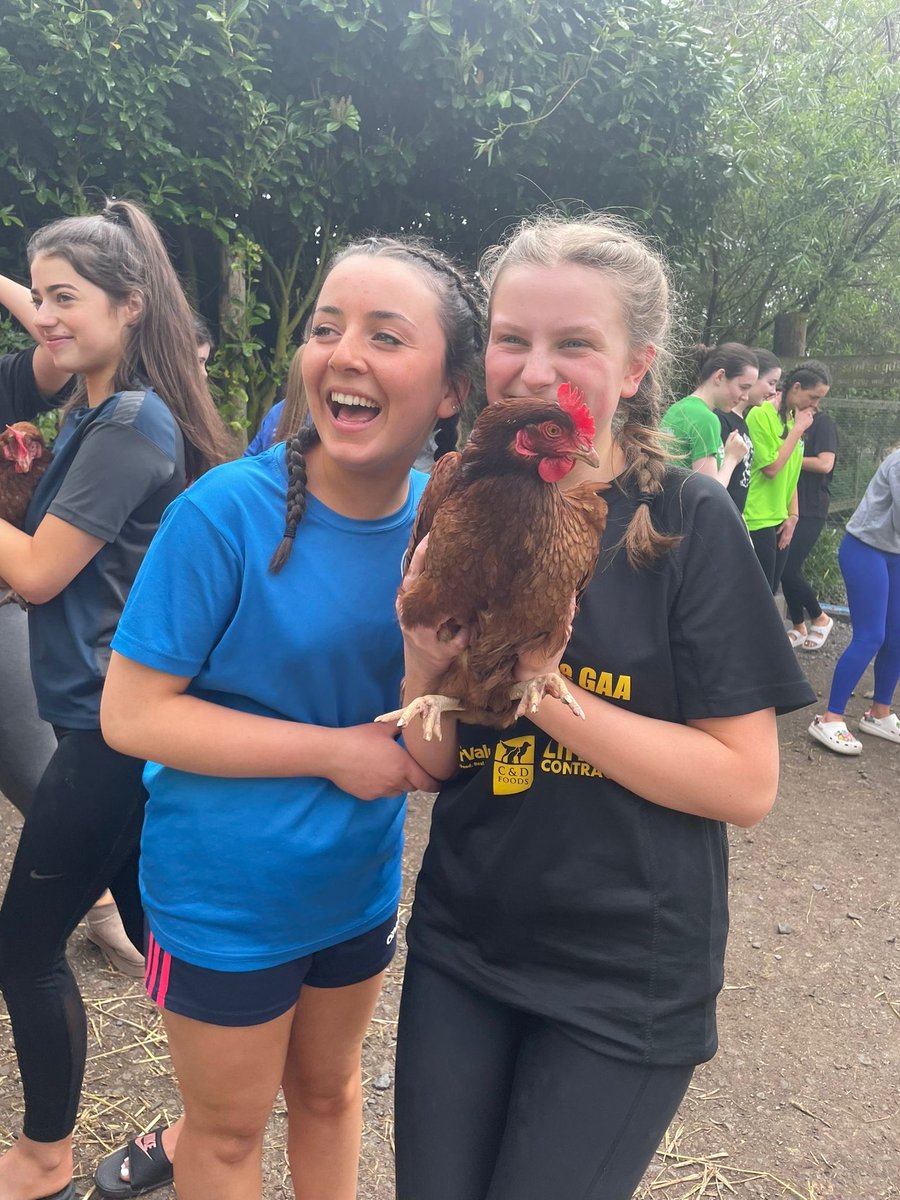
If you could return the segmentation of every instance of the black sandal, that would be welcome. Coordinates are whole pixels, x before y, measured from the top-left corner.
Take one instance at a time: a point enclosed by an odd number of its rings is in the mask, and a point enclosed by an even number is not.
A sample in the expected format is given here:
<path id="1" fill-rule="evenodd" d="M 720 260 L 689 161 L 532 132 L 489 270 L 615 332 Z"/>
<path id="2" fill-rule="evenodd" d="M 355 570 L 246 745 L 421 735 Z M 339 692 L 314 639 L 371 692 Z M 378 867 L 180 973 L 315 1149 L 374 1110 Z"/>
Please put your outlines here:
<path id="1" fill-rule="evenodd" d="M 94 1177 L 95 1186 L 104 1196 L 117 1200 L 144 1194 L 173 1183 L 173 1167 L 162 1145 L 162 1134 L 169 1127 L 162 1125 L 129 1141 L 127 1145 L 102 1159 L 97 1168 Z M 121 1179 L 121 1168 L 126 1157 L 129 1161 L 129 1181 Z"/>

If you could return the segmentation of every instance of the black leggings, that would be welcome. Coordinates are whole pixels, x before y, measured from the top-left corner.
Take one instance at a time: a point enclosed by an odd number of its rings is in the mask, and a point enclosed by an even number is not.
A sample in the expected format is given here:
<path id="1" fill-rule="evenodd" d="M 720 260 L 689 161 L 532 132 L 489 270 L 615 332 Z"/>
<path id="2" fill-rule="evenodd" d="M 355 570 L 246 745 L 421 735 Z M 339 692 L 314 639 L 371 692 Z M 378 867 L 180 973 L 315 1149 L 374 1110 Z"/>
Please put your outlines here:
<path id="1" fill-rule="evenodd" d="M 108 887 L 113 891 L 128 936 L 139 948 L 143 941 L 143 921 L 137 877 L 139 843 L 146 795 L 141 782 L 143 763 L 109 749 L 99 731 L 57 731 L 58 746 L 40 782 L 24 826 L 0 915 L 0 984 L 9 1012 L 25 1097 L 24 1134 L 37 1142 L 52 1142 L 65 1138 L 73 1129 L 80 1096 L 86 1051 L 86 1021 L 80 994 L 65 956 L 66 940 L 86 912 Z"/>
<path id="2" fill-rule="evenodd" d="M 822 615 L 822 610 L 814 590 L 802 573 L 804 563 L 820 536 L 825 524 L 825 517 L 801 516 L 795 528 L 781 580 L 783 592 L 792 624 L 799 625 L 804 621 L 804 612 L 808 612 L 811 619 L 815 619 Z"/>
<path id="3" fill-rule="evenodd" d="M 581 1045 L 549 1020 L 521 1012 L 473 990 L 409 956 L 403 987 L 396 1062 L 396 1106 L 397 1200 L 628 1200 L 638 1185 L 686 1091 L 693 1067 L 655 1067 L 612 1059 Z"/>
<path id="4" fill-rule="evenodd" d="M 788 555 L 789 549 L 779 549 L 777 543 L 779 526 L 772 526 L 761 529 L 750 531 L 750 538 L 758 559 L 767 579 L 773 594 L 777 593 Z"/>

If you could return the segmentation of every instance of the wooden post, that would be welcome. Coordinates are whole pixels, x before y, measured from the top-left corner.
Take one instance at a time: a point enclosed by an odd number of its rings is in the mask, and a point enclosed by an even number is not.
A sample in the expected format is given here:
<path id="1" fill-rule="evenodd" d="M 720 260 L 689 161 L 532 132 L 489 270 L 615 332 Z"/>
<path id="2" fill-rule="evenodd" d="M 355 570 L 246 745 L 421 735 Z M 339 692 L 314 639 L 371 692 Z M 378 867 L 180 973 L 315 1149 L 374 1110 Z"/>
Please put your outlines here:
<path id="1" fill-rule="evenodd" d="M 806 354 L 806 338 L 809 313 L 795 311 L 776 314 L 774 322 L 773 341 L 773 351 L 777 357 L 791 357 L 802 359 Z"/>

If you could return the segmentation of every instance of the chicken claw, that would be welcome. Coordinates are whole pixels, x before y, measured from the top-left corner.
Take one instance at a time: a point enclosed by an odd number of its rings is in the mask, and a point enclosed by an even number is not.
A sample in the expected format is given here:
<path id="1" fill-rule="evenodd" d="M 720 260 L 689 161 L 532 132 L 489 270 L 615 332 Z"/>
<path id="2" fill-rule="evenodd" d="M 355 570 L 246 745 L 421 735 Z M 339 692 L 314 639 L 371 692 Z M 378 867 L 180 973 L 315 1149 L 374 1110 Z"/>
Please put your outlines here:
<path id="1" fill-rule="evenodd" d="M 17 604 L 20 609 L 27 612 L 27 603 L 16 592 L 11 589 L 4 591 L 0 586 L 0 608 L 12 603 Z"/>
<path id="2" fill-rule="evenodd" d="M 376 722 L 383 723 L 395 721 L 398 727 L 404 728 L 417 716 L 421 717 L 423 722 L 423 736 L 426 741 L 431 741 L 435 736 L 438 741 L 442 741 L 441 714 L 446 711 L 464 711 L 464 707 L 458 699 L 440 695 L 425 695 L 416 698 L 403 709 L 380 715 L 374 718 Z"/>
<path id="3" fill-rule="evenodd" d="M 562 676 L 555 672 L 536 677 L 516 685 L 511 689 L 510 699 L 520 699 L 515 718 L 537 711 L 541 701 L 545 695 L 553 696 L 569 707 L 575 716 L 585 719 L 584 711 L 569 690 Z"/>

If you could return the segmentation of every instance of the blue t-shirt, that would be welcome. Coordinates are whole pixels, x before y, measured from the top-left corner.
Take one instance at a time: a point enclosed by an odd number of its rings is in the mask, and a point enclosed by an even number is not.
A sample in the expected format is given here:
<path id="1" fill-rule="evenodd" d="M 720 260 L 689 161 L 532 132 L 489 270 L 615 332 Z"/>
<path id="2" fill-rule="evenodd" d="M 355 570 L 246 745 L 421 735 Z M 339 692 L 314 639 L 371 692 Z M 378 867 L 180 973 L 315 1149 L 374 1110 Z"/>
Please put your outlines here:
<path id="1" fill-rule="evenodd" d="M 285 403 L 285 399 L 273 405 L 262 421 L 255 435 L 244 452 L 245 457 L 256 457 L 265 450 L 270 448 L 274 442 L 278 426 Z"/>
<path id="2" fill-rule="evenodd" d="M 29 607 L 29 624 L 32 670 L 40 717 L 59 727 L 84 730 L 99 729 L 100 697 L 108 665 L 111 640 L 135 576 L 167 506 L 185 487 L 183 439 L 172 413 L 155 391 L 118 392 L 96 407 L 79 407 L 68 414 L 54 446 L 54 458 L 35 490 L 26 515 L 25 531 L 32 535 L 47 513 L 106 543 L 64 589 L 49 602 Z"/>
<path id="3" fill-rule="evenodd" d="M 242 711 L 336 728 L 365 723 L 397 704 L 403 667 L 402 642 L 394 611 L 402 558 L 426 477 L 413 471 L 407 501 L 397 513 L 375 521 L 352 520 L 334 512 L 311 495 L 289 559 L 281 574 L 271 575 L 267 564 L 283 532 L 287 477 L 283 444 L 259 455 L 211 470 L 170 507 L 137 579 L 112 646 L 117 652 L 151 667 L 191 679 L 190 694 Z M 162 948 L 191 963 L 218 970 L 250 970 L 276 965 L 357 936 L 389 918 L 399 901 L 404 799 L 359 801 L 323 778 L 216 779 L 148 763 L 144 779 L 150 795 L 142 843 L 141 886 L 150 928 Z"/>

